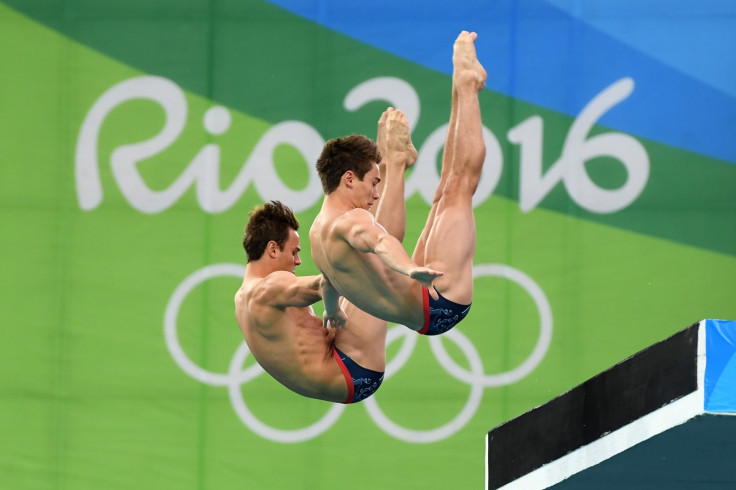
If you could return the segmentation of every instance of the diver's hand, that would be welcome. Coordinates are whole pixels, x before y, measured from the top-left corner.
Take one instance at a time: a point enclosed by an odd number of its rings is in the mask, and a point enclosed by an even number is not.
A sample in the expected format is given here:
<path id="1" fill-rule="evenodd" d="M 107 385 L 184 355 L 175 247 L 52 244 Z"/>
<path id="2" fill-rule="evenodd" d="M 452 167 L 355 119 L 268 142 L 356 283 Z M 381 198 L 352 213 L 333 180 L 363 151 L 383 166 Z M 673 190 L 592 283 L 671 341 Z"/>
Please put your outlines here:
<path id="1" fill-rule="evenodd" d="M 327 311 L 324 312 L 323 317 L 323 328 L 331 328 L 335 329 L 344 330 L 347 321 L 347 317 L 342 307 L 338 307 L 337 311 L 330 315 Z"/>
<path id="2" fill-rule="evenodd" d="M 408 276 L 417 281 L 428 289 L 430 296 L 436 300 L 440 298 L 432 286 L 432 282 L 438 277 L 443 275 L 445 273 L 425 267 L 418 267 L 410 269 Z"/>

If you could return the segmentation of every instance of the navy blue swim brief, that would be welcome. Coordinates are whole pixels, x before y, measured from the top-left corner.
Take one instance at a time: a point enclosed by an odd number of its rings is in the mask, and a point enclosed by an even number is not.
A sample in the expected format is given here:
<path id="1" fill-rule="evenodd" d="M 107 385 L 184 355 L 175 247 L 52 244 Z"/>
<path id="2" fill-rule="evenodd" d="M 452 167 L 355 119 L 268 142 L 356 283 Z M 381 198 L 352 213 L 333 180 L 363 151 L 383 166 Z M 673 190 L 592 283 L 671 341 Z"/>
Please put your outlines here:
<path id="1" fill-rule="evenodd" d="M 424 326 L 417 333 L 428 335 L 439 335 L 444 333 L 451 329 L 461 321 L 468 314 L 471 305 L 460 305 L 449 300 L 444 297 L 435 289 L 439 297 L 437 301 L 430 296 L 427 288 L 423 286 L 424 314 Z"/>
<path id="2" fill-rule="evenodd" d="M 384 377 L 384 372 L 379 372 L 367 369 L 359 365 L 348 356 L 342 352 L 333 345 L 333 352 L 336 360 L 345 377 L 348 387 L 348 397 L 344 403 L 346 404 L 358 402 L 372 395 L 380 386 Z"/>

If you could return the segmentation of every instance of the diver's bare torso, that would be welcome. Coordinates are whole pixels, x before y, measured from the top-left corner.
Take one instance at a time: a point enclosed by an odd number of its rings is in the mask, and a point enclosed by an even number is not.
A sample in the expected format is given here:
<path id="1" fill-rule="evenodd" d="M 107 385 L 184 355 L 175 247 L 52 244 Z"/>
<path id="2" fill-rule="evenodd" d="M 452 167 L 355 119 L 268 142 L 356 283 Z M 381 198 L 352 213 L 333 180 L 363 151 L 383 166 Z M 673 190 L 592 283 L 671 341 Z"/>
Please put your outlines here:
<path id="1" fill-rule="evenodd" d="M 336 402 L 343 402 L 347 394 L 347 389 L 345 379 L 333 356 L 332 346 L 335 338 L 335 330 L 322 328 L 322 319 L 315 316 L 311 306 L 277 308 L 259 300 L 257 292 L 264 278 L 247 278 L 235 296 L 235 310 L 237 321 L 251 352 L 260 365 L 273 377 L 289 389 L 304 396 Z"/>
<path id="2" fill-rule="evenodd" d="M 411 278 L 388 268 L 374 253 L 365 253 L 355 249 L 344 239 L 342 227 L 347 227 L 357 218 L 375 220 L 368 211 L 359 208 L 346 211 L 323 204 L 321 211 L 315 219 L 310 230 L 310 241 L 312 245 L 312 256 L 316 265 L 346 299 L 362 310 L 376 317 L 417 329 L 421 328 L 424 321 L 422 286 Z"/>

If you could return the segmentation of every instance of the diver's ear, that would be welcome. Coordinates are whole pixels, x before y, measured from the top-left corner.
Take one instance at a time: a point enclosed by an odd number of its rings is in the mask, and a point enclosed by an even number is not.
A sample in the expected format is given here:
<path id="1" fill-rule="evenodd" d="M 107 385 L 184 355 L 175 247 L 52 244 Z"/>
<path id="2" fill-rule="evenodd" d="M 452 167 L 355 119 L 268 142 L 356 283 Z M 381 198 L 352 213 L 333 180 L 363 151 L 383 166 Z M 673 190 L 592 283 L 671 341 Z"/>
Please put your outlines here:
<path id="1" fill-rule="evenodd" d="M 348 170 L 343 174 L 342 179 L 345 184 L 348 188 L 352 188 L 354 181 L 356 177 L 354 172 L 352 170 Z"/>
<path id="2" fill-rule="evenodd" d="M 277 243 L 273 240 L 272 240 L 267 243 L 266 248 L 266 252 L 270 257 L 275 258 L 280 248 Z"/>

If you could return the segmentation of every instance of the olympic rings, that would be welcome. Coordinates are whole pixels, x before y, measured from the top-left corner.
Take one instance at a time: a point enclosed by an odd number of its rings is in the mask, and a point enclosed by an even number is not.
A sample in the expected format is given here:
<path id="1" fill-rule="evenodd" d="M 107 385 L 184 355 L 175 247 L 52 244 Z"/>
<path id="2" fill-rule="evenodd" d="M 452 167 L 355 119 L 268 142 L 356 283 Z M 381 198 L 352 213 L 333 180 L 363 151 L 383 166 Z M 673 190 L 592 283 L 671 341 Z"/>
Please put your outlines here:
<path id="1" fill-rule="evenodd" d="M 511 280 L 523 287 L 535 302 L 540 316 L 540 335 L 531 355 L 519 366 L 505 373 L 485 374 L 479 353 L 471 341 L 456 328 L 440 336 L 428 338 L 432 352 L 439 363 L 452 377 L 471 386 L 469 397 L 462 410 L 449 422 L 437 428 L 426 430 L 415 430 L 403 427 L 390 420 L 379 407 L 377 399 L 380 393 L 362 401 L 369 415 L 380 429 L 396 439 L 414 443 L 433 443 L 450 437 L 466 426 L 482 402 L 483 388 L 511 384 L 525 377 L 541 362 L 551 342 L 552 332 L 552 317 L 551 308 L 543 291 L 533 279 L 517 269 L 504 264 L 482 264 L 474 267 L 473 277 L 498 276 Z M 297 430 L 283 430 L 271 427 L 261 422 L 248 408 L 242 393 L 241 385 L 250 381 L 265 371 L 257 364 L 241 370 L 250 351 L 243 340 L 234 354 L 227 373 L 216 373 L 203 369 L 188 358 L 179 341 L 177 331 L 178 312 L 186 297 L 196 286 L 207 280 L 221 276 L 243 277 L 246 268 L 242 265 L 224 263 L 206 266 L 189 275 L 176 288 L 168 301 L 164 316 L 164 335 L 167 347 L 175 362 L 192 378 L 209 385 L 226 387 L 235 412 L 245 425 L 255 433 L 268 440 L 284 443 L 294 443 L 306 441 L 318 436 L 334 425 L 347 405 L 333 404 L 323 417 L 313 424 Z M 403 342 L 396 355 L 387 363 L 385 379 L 393 376 L 408 362 L 420 337 L 402 325 L 391 327 L 387 334 L 387 345 L 403 337 Z M 454 342 L 468 359 L 470 370 L 465 370 L 452 360 L 442 344 L 443 338 Z"/>

